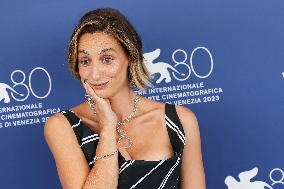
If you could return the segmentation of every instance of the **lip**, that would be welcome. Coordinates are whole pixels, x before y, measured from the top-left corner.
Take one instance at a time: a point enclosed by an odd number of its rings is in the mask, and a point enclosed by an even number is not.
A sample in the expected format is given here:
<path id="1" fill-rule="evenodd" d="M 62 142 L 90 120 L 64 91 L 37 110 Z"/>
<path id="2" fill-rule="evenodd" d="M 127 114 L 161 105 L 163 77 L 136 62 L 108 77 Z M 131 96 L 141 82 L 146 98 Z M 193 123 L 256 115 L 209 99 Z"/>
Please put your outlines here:
<path id="1" fill-rule="evenodd" d="M 92 88 L 95 89 L 100 90 L 106 88 L 108 83 L 110 82 L 108 80 L 107 82 L 99 84 L 91 84 Z"/>

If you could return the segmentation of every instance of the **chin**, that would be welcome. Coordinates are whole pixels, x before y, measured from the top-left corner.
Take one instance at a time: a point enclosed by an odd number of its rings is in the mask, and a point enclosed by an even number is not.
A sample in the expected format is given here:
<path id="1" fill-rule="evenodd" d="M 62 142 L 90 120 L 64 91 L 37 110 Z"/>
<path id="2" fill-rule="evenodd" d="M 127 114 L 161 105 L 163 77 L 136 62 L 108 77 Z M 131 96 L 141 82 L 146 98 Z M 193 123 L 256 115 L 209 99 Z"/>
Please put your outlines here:
<path id="1" fill-rule="evenodd" d="M 114 97 L 115 92 L 110 90 L 95 90 L 95 91 L 98 97 L 99 96 L 101 98 L 108 99 L 112 97 L 113 95 Z"/>
<path id="2" fill-rule="evenodd" d="M 109 98 L 110 95 L 105 91 L 95 91 L 98 97 L 103 98 Z"/>

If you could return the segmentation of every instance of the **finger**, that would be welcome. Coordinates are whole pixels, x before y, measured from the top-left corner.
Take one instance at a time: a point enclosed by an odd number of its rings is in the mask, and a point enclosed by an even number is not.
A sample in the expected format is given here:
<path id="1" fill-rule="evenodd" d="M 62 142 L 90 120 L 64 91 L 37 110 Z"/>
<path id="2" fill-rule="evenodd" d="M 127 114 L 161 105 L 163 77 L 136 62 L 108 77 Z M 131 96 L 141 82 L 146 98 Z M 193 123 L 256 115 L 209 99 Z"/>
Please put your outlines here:
<path id="1" fill-rule="evenodd" d="M 81 77 L 81 82 L 87 94 L 91 96 L 90 92 L 87 88 L 86 83 L 87 85 L 87 79 L 82 79 Z"/>
<path id="2" fill-rule="evenodd" d="M 87 90 L 85 85 L 87 80 L 88 79 L 85 79 L 81 78 L 81 83 L 85 89 L 86 90 Z"/>
<path id="3" fill-rule="evenodd" d="M 87 80 L 84 80 L 83 82 L 84 88 L 85 88 L 87 93 L 92 96 L 94 101 L 97 102 L 99 99 L 100 101 L 100 98 L 95 92 L 90 85 Z"/>

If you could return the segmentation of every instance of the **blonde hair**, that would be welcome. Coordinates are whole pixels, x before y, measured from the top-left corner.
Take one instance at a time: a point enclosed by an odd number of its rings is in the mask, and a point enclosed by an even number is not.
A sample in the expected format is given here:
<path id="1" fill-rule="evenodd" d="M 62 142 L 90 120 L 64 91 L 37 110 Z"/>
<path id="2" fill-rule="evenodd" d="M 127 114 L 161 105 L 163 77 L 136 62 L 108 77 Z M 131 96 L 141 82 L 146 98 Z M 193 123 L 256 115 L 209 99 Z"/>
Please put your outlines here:
<path id="1" fill-rule="evenodd" d="M 120 43 L 129 59 L 130 63 L 128 67 L 128 79 L 131 84 L 141 90 L 145 90 L 146 87 L 152 87 L 154 86 L 150 83 L 153 78 L 143 62 L 142 43 L 140 38 L 138 34 L 130 23 L 124 15 L 123 15 L 117 10 L 110 8 L 102 8 L 87 12 L 80 20 L 72 34 L 71 37 L 68 48 L 68 60 L 69 68 L 75 77 L 76 79 L 80 80 L 77 57 L 77 46 L 78 40 L 83 34 L 88 33 L 103 32 L 111 35 L 115 37 Z"/>

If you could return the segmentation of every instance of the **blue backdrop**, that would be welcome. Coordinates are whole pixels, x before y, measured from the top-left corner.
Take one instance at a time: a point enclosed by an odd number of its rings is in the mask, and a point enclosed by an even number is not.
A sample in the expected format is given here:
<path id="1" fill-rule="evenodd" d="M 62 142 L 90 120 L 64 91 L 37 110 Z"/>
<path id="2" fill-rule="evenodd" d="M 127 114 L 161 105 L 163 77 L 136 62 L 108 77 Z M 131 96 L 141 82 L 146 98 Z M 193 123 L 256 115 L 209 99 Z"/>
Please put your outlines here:
<path id="1" fill-rule="evenodd" d="M 158 101 L 184 105 L 190 108 L 198 117 L 202 140 L 203 154 L 208 189 L 260 189 L 265 188 L 284 189 L 284 153 L 282 148 L 284 128 L 284 45 L 284 2 L 280 0 L 271 1 L 257 0 L 244 1 L 212 0 L 170 1 L 161 0 L 153 1 L 133 1 L 129 0 L 119 1 L 80 1 L 68 0 L 30 1 L 1 1 L 0 10 L 1 33 L 0 38 L 0 149 L 0 188 L 60 188 L 54 160 L 43 138 L 43 126 L 47 117 L 61 110 L 69 108 L 83 101 L 84 92 L 78 81 L 73 79 L 67 68 L 67 44 L 72 31 L 81 16 L 87 11 L 100 7 L 112 7 L 118 9 L 127 16 L 141 35 L 144 45 L 144 52 L 150 66 L 154 64 L 161 65 L 151 70 L 155 77 L 156 90 L 149 90 L 143 95 Z"/>

